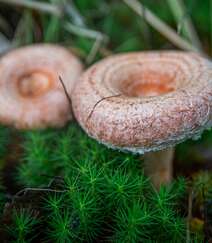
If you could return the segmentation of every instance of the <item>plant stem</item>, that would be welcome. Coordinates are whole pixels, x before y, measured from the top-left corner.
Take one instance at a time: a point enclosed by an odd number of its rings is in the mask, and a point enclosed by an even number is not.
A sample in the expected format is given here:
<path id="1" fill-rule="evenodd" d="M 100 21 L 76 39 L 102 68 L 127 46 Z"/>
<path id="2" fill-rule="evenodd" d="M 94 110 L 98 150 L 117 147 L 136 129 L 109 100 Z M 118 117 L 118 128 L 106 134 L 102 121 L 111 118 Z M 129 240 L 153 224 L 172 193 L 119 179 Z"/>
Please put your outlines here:
<path id="1" fill-rule="evenodd" d="M 15 5 L 17 6 L 26 8 L 31 9 L 48 13 L 55 15 L 59 17 L 61 17 L 63 13 L 62 8 L 56 5 L 45 3 L 36 1 L 22 0 L 0 0 L 0 3 L 3 3 L 11 5 Z"/>
<path id="2" fill-rule="evenodd" d="M 78 26 L 82 27 L 86 27 L 85 24 L 85 22 L 83 16 L 81 16 L 79 12 L 75 6 L 72 0 L 70 0 L 70 1 L 69 5 L 68 3 L 64 6 L 66 6 L 65 9 L 66 13 L 70 16 L 72 17 L 74 23 Z"/>
<path id="3" fill-rule="evenodd" d="M 174 154 L 174 148 L 170 148 L 165 150 L 155 152 L 151 152 L 146 154 L 144 154 L 144 170 L 146 175 L 150 176 L 152 182 L 154 186 L 158 189 L 159 189 L 160 185 L 170 183 L 172 179 L 173 165 L 172 166 Z"/>
<path id="4" fill-rule="evenodd" d="M 86 63 L 89 64 L 93 62 L 91 61 L 93 61 L 95 57 L 98 52 L 99 48 L 100 49 L 102 42 L 102 38 L 98 38 L 94 41 L 96 42 L 94 43 L 92 48 L 89 54 L 86 59 Z"/>
<path id="5" fill-rule="evenodd" d="M 73 25 L 72 23 L 68 22 L 66 22 L 64 26 L 65 29 L 70 32 L 79 36 L 86 37 L 92 39 L 102 39 L 107 40 L 108 38 L 108 37 L 100 32 L 94 30 L 86 29 L 88 28 L 83 28 L 79 26 Z"/>
<path id="6" fill-rule="evenodd" d="M 93 30 L 88 29 L 83 27 L 83 28 L 79 26 L 73 25 L 72 23 L 68 22 L 66 22 L 64 28 L 68 31 L 79 36 L 85 37 L 87 38 L 94 39 L 95 41 L 93 47 L 92 47 L 90 52 L 87 57 L 86 62 L 88 64 L 90 64 L 94 59 L 98 52 L 101 48 L 101 44 L 104 42 L 107 42 L 109 38 L 105 35 L 100 32 Z"/>
<path id="7" fill-rule="evenodd" d="M 178 35 L 176 31 L 175 31 L 169 26 L 159 18 L 150 10 L 137 0 L 123 0 L 127 5 L 141 17 L 143 18 L 145 17 L 146 22 L 149 24 L 163 35 L 170 41 L 175 45 L 180 48 L 188 51 L 192 51 L 199 52 L 198 48 L 194 46 L 190 43 L 185 40 Z"/>
<path id="8" fill-rule="evenodd" d="M 199 39 L 196 31 L 190 17 L 186 11 L 186 9 L 183 0 L 174 0 L 176 1 L 171 0 L 167 0 L 167 1 L 172 12 L 180 29 L 182 28 L 183 33 L 191 42 L 195 46 L 201 51 L 202 51 L 201 43 Z"/>

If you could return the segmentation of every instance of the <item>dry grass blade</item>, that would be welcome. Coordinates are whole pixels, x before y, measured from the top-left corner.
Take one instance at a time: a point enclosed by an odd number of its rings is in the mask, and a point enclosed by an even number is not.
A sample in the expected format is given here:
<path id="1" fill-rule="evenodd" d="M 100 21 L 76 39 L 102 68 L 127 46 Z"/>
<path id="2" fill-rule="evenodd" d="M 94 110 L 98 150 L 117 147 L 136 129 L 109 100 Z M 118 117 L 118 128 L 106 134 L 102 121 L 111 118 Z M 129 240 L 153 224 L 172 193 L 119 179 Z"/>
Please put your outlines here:
<path id="1" fill-rule="evenodd" d="M 88 29 L 84 27 L 84 28 L 71 24 L 73 23 L 67 22 L 64 26 L 66 30 L 73 34 L 95 40 L 94 44 L 86 60 L 86 63 L 89 64 L 93 61 L 98 52 L 99 51 L 100 51 L 102 43 L 103 43 L 107 42 L 109 38 L 104 34 L 100 32 L 93 30 Z"/>
<path id="2" fill-rule="evenodd" d="M 62 16 L 63 13 L 62 8 L 59 7 L 59 6 L 42 2 L 37 1 L 19 0 L 0 0 L 0 3 L 4 3 L 10 5 L 15 5 L 17 6 L 26 8 L 35 10 L 52 14 L 58 16 Z"/>
<path id="3" fill-rule="evenodd" d="M 102 42 L 102 38 L 98 38 L 94 41 L 96 42 L 94 43 L 92 48 L 89 54 L 86 59 L 86 63 L 88 64 L 92 63 L 96 55 L 100 49 Z"/>
<path id="4" fill-rule="evenodd" d="M 66 22 L 64 26 L 65 29 L 71 33 L 75 34 L 79 36 L 86 37 L 92 39 L 102 39 L 106 41 L 108 40 L 108 37 L 104 34 L 100 32 L 93 30 L 74 25 L 72 23 L 68 22 Z"/>
<path id="5" fill-rule="evenodd" d="M 65 9 L 65 11 L 71 18 L 72 16 L 73 21 L 76 25 L 81 27 L 85 27 L 85 24 L 83 16 L 81 16 L 78 10 L 75 6 L 73 2 L 74 1 L 70 1 L 69 5 L 67 2 Z"/>

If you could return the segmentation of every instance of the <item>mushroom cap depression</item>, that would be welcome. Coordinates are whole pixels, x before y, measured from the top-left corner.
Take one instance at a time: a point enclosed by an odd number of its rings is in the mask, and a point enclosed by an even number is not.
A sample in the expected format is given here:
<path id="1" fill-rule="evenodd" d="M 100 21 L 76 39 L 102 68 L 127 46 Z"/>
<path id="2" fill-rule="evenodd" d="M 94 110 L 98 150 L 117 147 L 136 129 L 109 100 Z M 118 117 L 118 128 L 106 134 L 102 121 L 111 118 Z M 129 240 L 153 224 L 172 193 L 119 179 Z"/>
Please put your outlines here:
<path id="1" fill-rule="evenodd" d="M 212 127 L 212 63 L 196 54 L 183 52 L 171 51 L 157 51 L 155 52 L 131 53 L 112 56 L 94 65 L 87 71 L 82 76 L 74 90 L 72 98 L 74 114 L 76 118 L 84 130 L 92 137 L 104 144 L 110 147 L 140 153 L 161 150 L 190 138 L 199 136 L 204 129 Z"/>
<path id="2" fill-rule="evenodd" d="M 30 129 L 63 126 L 72 116 L 68 100 L 63 89 L 62 85 L 59 80 L 59 76 L 62 77 L 68 93 L 70 95 L 82 71 L 82 66 L 78 58 L 66 49 L 60 46 L 52 45 L 39 44 L 37 45 L 24 47 L 10 52 L 0 59 L 0 123 L 13 126 L 22 129 Z"/>

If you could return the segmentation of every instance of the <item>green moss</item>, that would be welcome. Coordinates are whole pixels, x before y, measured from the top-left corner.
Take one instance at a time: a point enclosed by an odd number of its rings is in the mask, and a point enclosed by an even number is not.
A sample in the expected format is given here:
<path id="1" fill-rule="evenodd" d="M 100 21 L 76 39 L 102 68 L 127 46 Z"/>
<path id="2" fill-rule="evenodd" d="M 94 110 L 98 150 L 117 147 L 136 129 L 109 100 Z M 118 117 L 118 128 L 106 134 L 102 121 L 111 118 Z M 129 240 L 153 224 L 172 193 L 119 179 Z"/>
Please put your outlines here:
<path id="1" fill-rule="evenodd" d="M 8 227 L 7 225 L 7 230 L 9 234 L 10 238 L 11 236 L 10 242 L 24 243 L 31 242 L 35 236 L 33 234 L 35 230 L 35 227 L 38 223 L 39 222 L 37 218 L 36 213 L 29 209 L 23 209 L 17 210 L 19 209 L 13 209 L 12 216 L 12 222 L 10 226 Z"/>
<path id="2" fill-rule="evenodd" d="M 71 242 L 76 240 L 80 241 L 93 242 L 94 239 L 112 240 L 119 242 L 129 242 L 129 238 L 133 242 L 137 242 L 141 239 L 148 240 L 155 240 L 154 236 L 157 236 L 161 243 L 173 239 L 185 239 L 185 220 L 178 211 L 179 201 L 185 191 L 185 181 L 181 179 L 166 187 L 161 187 L 159 192 L 155 191 L 147 178 L 143 175 L 142 168 L 142 162 L 138 156 L 119 152 L 108 149 L 88 137 L 75 123 L 71 123 L 70 125 L 63 129 L 56 131 L 49 130 L 41 132 L 28 132 L 24 134 L 24 160 L 18 169 L 18 177 L 20 182 L 25 186 L 48 187 L 52 177 L 55 181 L 50 187 L 56 190 L 60 190 L 60 192 L 44 197 L 43 204 L 44 215 L 43 224 L 46 225 L 47 238 L 57 242 Z"/>

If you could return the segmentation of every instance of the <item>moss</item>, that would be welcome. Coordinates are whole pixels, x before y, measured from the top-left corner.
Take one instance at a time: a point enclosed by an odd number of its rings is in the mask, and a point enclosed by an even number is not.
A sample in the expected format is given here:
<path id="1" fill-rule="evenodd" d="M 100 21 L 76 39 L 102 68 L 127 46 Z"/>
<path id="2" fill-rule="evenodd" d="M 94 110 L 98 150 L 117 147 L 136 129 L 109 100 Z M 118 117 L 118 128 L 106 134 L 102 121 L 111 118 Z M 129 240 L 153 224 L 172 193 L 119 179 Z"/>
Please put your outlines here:
<path id="1" fill-rule="evenodd" d="M 71 123 L 66 128 L 56 131 L 48 130 L 44 131 L 28 132 L 23 134 L 24 142 L 24 161 L 18 168 L 17 174 L 19 181 L 23 186 L 27 186 L 51 188 L 56 191 L 43 197 L 42 210 L 44 216 L 41 223 L 46 226 L 46 237 L 56 242 L 63 242 L 82 241 L 91 242 L 98 239 L 107 240 L 111 239 L 118 242 L 129 242 L 129 238 L 133 242 L 137 242 L 141 239 L 146 240 L 155 240 L 156 235 L 161 243 L 173 239 L 185 240 L 185 220 L 178 211 L 179 209 L 179 202 L 185 191 L 185 181 L 181 179 L 166 187 L 161 187 L 159 192 L 155 191 L 149 181 L 143 174 L 141 166 L 141 159 L 137 156 L 119 152 L 108 149 L 91 139 L 81 130 L 77 124 Z"/>

